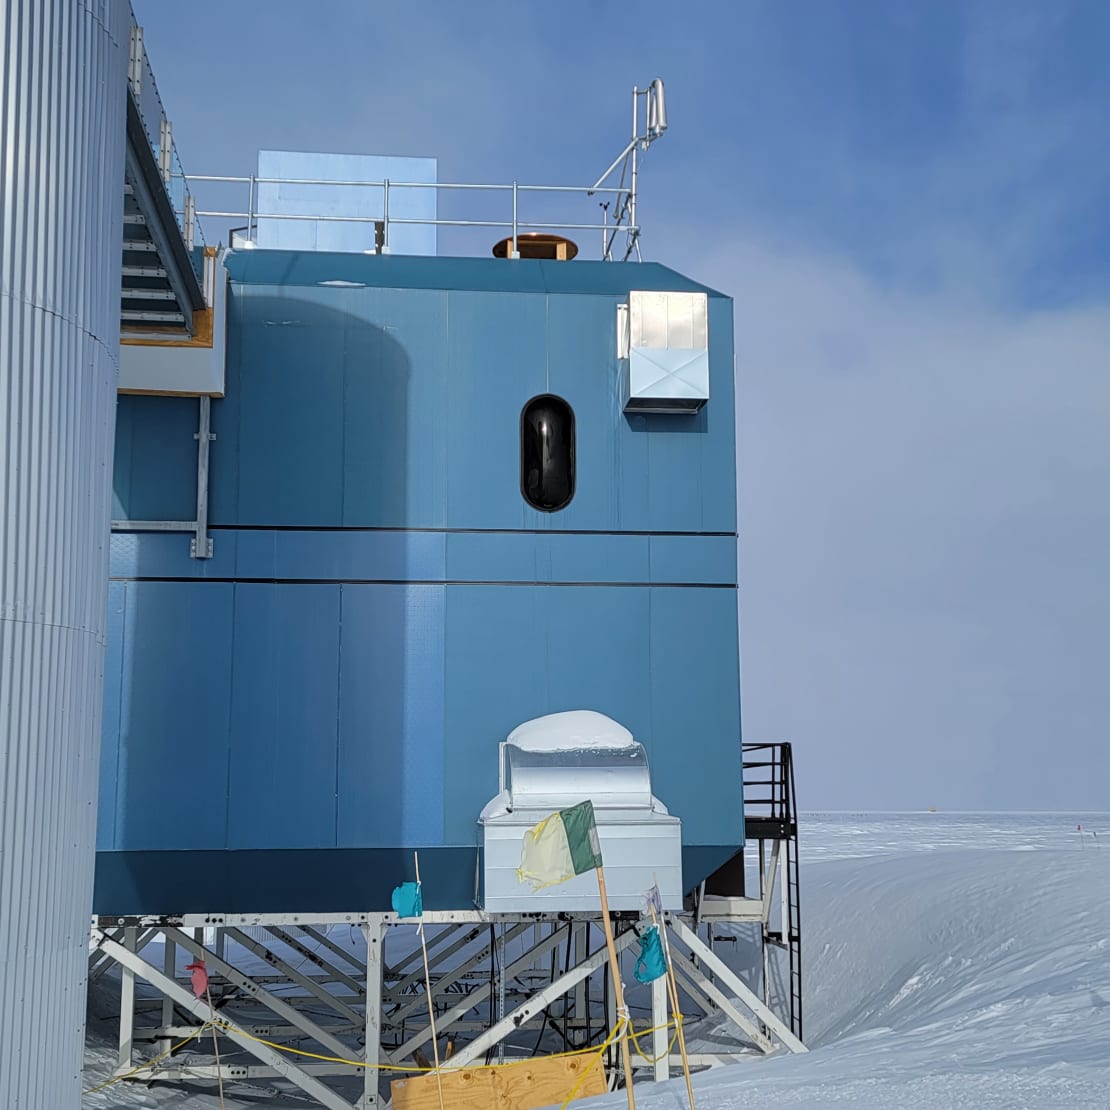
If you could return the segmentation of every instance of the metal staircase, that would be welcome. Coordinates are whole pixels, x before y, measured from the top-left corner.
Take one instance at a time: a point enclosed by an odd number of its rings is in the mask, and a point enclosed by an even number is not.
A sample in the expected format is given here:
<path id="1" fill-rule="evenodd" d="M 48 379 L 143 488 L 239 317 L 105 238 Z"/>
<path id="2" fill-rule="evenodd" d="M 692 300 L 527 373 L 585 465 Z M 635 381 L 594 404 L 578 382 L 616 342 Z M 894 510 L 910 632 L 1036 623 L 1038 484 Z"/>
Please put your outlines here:
<path id="1" fill-rule="evenodd" d="M 143 44 L 141 27 L 132 22 L 126 124 L 127 131 L 121 271 L 121 332 L 157 333 L 173 338 L 189 339 L 195 333 L 194 313 L 205 309 L 199 231 L 193 203 L 173 145 L 172 128 L 165 114 Z"/>
<path id="2" fill-rule="evenodd" d="M 743 744 L 743 779 L 745 847 L 708 878 L 688 903 L 698 922 L 709 924 L 711 939 L 736 940 L 738 935 L 727 930 L 716 936 L 714 926 L 756 926 L 760 929 L 762 1000 L 783 1020 L 798 1039 L 802 1040 L 802 982 L 798 828 L 791 744 L 787 743 Z"/>
<path id="3" fill-rule="evenodd" d="M 790 743 L 743 744 L 743 772 L 746 844 L 758 847 L 759 899 L 769 911 L 777 889 L 779 905 L 778 928 L 772 928 L 773 914 L 765 911 L 762 922 L 764 974 L 763 979 L 764 1001 L 782 1013 L 788 1011 L 790 1029 L 802 1039 L 802 972 L 797 807 Z M 776 982 L 771 962 L 772 947 L 784 951 L 787 968 L 786 982 Z"/>

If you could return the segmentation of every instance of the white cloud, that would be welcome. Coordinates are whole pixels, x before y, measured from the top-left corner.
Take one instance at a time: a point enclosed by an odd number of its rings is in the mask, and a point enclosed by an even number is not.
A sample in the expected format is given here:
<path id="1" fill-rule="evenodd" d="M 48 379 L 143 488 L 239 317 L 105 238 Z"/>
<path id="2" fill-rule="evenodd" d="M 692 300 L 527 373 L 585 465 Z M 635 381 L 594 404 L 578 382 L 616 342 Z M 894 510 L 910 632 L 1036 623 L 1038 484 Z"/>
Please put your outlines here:
<path id="1" fill-rule="evenodd" d="M 1110 756 L 1103 752 L 1110 691 L 1101 676 L 1110 662 L 1110 379 L 1110 306 L 1014 315 L 957 290 L 915 297 L 885 289 L 843 260 L 770 249 L 737 235 L 738 250 L 705 254 L 692 271 L 735 296 L 738 355 L 742 651 L 748 739 L 791 738 L 799 745 L 804 802 L 821 806 L 1064 807 L 1099 806 Z M 1062 747 L 1086 773 L 1060 773 Z"/>

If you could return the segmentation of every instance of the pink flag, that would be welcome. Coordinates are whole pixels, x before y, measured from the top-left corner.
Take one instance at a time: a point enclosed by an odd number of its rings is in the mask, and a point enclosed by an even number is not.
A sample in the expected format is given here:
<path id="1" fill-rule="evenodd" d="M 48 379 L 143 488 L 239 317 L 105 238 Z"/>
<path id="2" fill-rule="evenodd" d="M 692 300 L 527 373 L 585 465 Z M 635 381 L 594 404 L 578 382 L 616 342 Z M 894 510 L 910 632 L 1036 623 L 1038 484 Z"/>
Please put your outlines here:
<path id="1" fill-rule="evenodd" d="M 192 989 L 196 998 L 203 999 L 208 989 L 208 973 L 204 960 L 199 960 L 186 966 L 186 970 L 191 972 Z"/>

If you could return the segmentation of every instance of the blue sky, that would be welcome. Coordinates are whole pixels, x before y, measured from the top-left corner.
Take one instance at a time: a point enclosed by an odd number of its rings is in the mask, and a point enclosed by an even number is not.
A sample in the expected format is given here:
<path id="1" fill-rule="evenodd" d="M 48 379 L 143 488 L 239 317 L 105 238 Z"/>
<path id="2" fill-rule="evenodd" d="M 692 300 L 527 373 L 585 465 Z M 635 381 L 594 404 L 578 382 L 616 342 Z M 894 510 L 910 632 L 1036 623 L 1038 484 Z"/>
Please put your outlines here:
<path id="1" fill-rule="evenodd" d="M 645 254 L 729 292 L 736 300 L 740 446 L 742 667 L 746 738 L 795 741 L 805 806 L 837 808 L 1110 808 L 1110 158 L 1105 137 L 1110 111 L 1110 6 L 1100 3 L 818 1 L 783 3 L 387 3 L 196 0 L 188 6 L 133 0 L 187 172 L 248 173 L 263 147 L 438 156 L 442 180 L 590 182 L 620 149 L 628 128 L 628 91 L 658 75 L 666 79 L 671 129 L 645 160 L 641 206 Z"/>

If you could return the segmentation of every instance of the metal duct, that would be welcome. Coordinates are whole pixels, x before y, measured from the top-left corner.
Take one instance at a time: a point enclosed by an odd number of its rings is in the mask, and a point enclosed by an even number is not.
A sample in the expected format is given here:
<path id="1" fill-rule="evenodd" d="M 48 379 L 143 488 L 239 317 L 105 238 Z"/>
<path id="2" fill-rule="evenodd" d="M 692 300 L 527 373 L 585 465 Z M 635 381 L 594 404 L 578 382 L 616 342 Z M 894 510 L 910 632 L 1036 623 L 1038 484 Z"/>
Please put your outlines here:
<path id="1" fill-rule="evenodd" d="M 115 397 L 118 362 L 119 296 L 129 12 L 125 0 L 8 0 L 0 13 L 0 1107 L 63 1109 L 79 1105 L 84 1026 L 87 943 L 93 872 Z"/>

